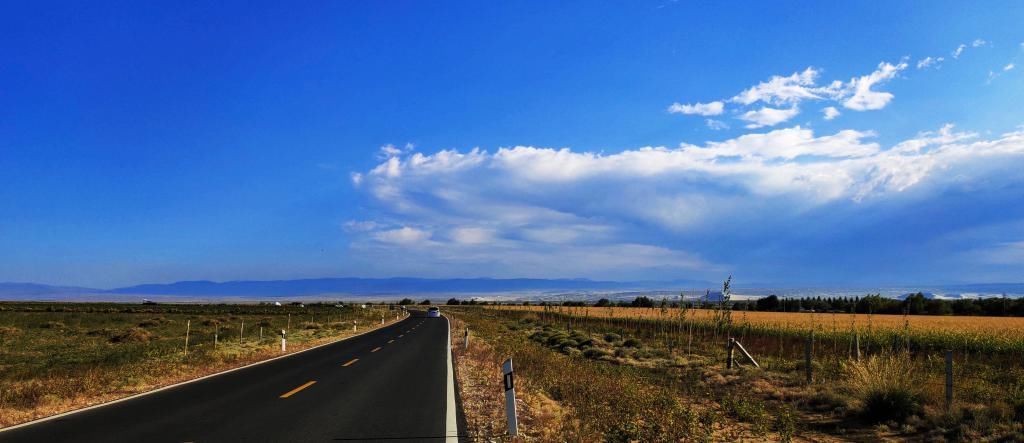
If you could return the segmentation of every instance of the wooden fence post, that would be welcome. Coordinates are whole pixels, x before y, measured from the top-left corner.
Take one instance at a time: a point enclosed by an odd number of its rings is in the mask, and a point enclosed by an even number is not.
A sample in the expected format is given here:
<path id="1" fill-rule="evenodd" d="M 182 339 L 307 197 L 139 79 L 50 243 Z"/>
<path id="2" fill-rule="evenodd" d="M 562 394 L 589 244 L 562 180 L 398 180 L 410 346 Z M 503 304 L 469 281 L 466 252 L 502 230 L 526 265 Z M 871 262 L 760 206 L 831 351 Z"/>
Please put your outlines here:
<path id="1" fill-rule="evenodd" d="M 953 399 L 953 350 L 947 350 L 945 354 L 945 373 L 946 377 L 945 390 L 945 399 L 947 412 L 951 410 Z"/>
<path id="2" fill-rule="evenodd" d="M 855 349 L 854 354 L 855 360 L 859 362 L 861 359 L 860 344 L 859 335 L 859 331 L 855 331 L 854 342 L 854 347 Z"/>
<path id="3" fill-rule="evenodd" d="M 243 343 L 244 325 L 244 320 L 241 321 L 240 332 L 240 337 L 239 341 L 240 345 Z"/>
<path id="4" fill-rule="evenodd" d="M 735 338 L 730 338 L 727 347 L 727 360 L 726 365 L 727 369 L 731 369 L 733 367 L 734 359 L 734 354 Z"/>
<path id="5" fill-rule="evenodd" d="M 806 381 L 808 384 L 812 383 L 813 379 L 812 359 L 813 347 L 814 336 L 813 335 L 813 331 L 811 331 L 808 336 L 805 343 L 805 363 Z"/>

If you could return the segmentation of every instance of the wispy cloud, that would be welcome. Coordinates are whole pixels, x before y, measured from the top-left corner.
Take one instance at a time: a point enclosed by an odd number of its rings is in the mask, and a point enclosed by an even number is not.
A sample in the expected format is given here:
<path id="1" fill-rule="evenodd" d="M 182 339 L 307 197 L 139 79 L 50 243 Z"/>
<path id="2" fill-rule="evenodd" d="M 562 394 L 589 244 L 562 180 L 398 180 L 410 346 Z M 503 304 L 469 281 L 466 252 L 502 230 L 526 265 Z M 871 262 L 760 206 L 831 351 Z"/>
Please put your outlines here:
<path id="1" fill-rule="evenodd" d="M 852 91 L 852 95 L 843 102 L 843 107 L 859 111 L 883 109 L 894 97 L 892 93 L 873 90 L 873 87 L 891 80 L 901 71 L 907 68 L 907 62 L 902 62 L 895 65 L 885 62 L 878 64 L 878 69 L 867 75 L 852 79 L 847 85 Z"/>
<path id="2" fill-rule="evenodd" d="M 691 115 L 713 116 L 722 114 L 724 107 L 724 103 L 720 101 L 715 101 L 708 103 L 682 104 L 677 102 L 669 106 L 667 110 L 670 113 L 675 113 Z"/>
<path id="3" fill-rule="evenodd" d="M 841 115 L 840 111 L 834 107 L 830 106 L 822 109 L 823 115 L 824 120 L 832 120 L 836 118 Z"/>

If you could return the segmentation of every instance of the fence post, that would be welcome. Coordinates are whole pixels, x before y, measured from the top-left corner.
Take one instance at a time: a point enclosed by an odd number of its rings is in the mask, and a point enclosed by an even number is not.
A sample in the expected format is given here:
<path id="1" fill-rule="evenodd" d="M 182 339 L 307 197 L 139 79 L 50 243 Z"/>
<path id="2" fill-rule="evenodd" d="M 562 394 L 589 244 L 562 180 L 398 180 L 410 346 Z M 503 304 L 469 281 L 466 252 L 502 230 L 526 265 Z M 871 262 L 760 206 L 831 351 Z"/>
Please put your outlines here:
<path id="1" fill-rule="evenodd" d="M 953 350 L 947 350 L 945 354 L 945 373 L 946 377 L 945 390 L 945 399 L 947 412 L 951 409 L 953 398 Z"/>
<path id="2" fill-rule="evenodd" d="M 354 320 L 353 323 L 353 332 L 356 332 L 357 331 L 357 327 L 356 325 L 357 321 Z"/>
<path id="3" fill-rule="evenodd" d="M 468 326 L 466 329 L 465 327 L 464 344 L 464 352 L 468 351 L 469 342 L 470 338 L 470 332 Z"/>
<path id="4" fill-rule="evenodd" d="M 813 344 L 814 338 L 813 331 L 811 331 L 806 340 L 805 347 L 805 361 L 806 381 L 809 385 L 813 380 L 812 357 L 813 349 Z"/>
<path id="5" fill-rule="evenodd" d="M 513 437 L 518 436 L 518 427 L 515 400 L 515 396 L 513 372 L 512 359 L 510 358 L 503 363 L 504 383 L 506 406 L 506 411 L 509 435 Z"/>
<path id="6" fill-rule="evenodd" d="M 859 362 L 861 359 L 860 344 L 859 335 L 859 331 L 855 331 L 854 344 L 855 350 L 854 352 L 855 360 Z"/>
<path id="7" fill-rule="evenodd" d="M 243 343 L 244 325 L 244 320 L 241 321 L 240 332 L 240 337 L 239 341 L 240 345 Z"/>
<path id="8" fill-rule="evenodd" d="M 263 328 L 261 325 L 259 332 L 259 341 L 262 342 L 263 334 Z"/>
<path id="9" fill-rule="evenodd" d="M 188 346 L 190 327 L 190 320 L 187 320 L 186 330 L 186 334 L 184 348 L 184 356 L 187 356 Z"/>
<path id="10" fill-rule="evenodd" d="M 727 369 L 732 369 L 734 362 L 734 354 L 735 338 L 730 338 L 727 347 L 727 360 L 726 365 Z"/>
<path id="11" fill-rule="evenodd" d="M 214 345 L 215 350 L 218 344 L 218 337 L 219 325 L 215 327 L 214 340 L 215 338 Z"/>
<path id="12" fill-rule="evenodd" d="M 286 330 L 282 329 L 281 332 L 282 337 L 281 340 L 281 351 L 282 353 L 286 352 Z"/>

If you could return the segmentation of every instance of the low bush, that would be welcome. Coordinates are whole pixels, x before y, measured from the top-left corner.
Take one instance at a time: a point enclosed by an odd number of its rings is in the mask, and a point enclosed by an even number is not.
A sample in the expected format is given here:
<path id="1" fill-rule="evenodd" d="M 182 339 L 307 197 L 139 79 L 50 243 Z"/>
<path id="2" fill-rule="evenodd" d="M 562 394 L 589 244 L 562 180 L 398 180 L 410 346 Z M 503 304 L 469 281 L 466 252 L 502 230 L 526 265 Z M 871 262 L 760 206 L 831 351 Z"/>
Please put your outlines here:
<path id="1" fill-rule="evenodd" d="M 136 327 L 128 329 L 121 333 L 115 335 L 110 338 L 110 342 L 115 343 L 149 343 L 154 338 L 152 333 L 144 329 Z"/>
<path id="2" fill-rule="evenodd" d="M 850 386 L 861 402 L 861 415 L 867 422 L 876 423 L 891 420 L 901 422 L 913 415 L 920 414 L 922 407 L 922 385 L 912 377 L 919 372 L 913 367 L 912 360 L 904 353 L 888 353 L 890 354 L 873 355 L 862 361 L 851 363 L 847 369 Z"/>

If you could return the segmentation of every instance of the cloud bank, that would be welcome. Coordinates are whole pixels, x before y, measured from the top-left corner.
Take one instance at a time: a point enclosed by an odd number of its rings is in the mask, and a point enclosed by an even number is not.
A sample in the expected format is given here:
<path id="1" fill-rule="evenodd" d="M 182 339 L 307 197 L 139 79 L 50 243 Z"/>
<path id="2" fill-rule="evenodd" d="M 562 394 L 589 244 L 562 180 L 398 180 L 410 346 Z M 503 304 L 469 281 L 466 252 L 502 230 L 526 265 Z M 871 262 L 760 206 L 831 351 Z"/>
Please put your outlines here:
<path id="1" fill-rule="evenodd" d="M 479 149 L 395 154 L 352 181 L 369 197 L 380 218 L 353 222 L 353 249 L 369 259 L 386 260 L 402 272 L 507 276 L 582 276 L 614 278 L 654 278 L 703 276 L 757 263 L 765 279 L 771 266 L 797 265 L 797 252 L 783 250 L 798 240 L 807 254 L 839 241 L 852 256 L 904 246 L 907 239 L 884 238 L 901 229 L 903 217 L 915 218 L 915 210 L 961 195 L 969 205 L 971 197 L 1024 184 L 1018 172 L 1024 165 L 1024 130 L 986 139 L 948 125 L 887 147 L 880 146 L 871 131 L 844 130 L 823 134 L 798 126 L 699 144 L 639 147 L 612 154 L 529 146 L 506 147 L 492 152 Z M 936 226 L 908 234 L 913 240 L 927 233 L 929 242 L 956 237 L 959 228 L 941 220 Z M 856 80 L 872 85 L 898 71 L 898 66 L 879 66 L 880 75 Z M 878 228 L 882 239 L 859 237 Z M 995 209 L 976 202 L 979 215 Z M 861 104 L 887 100 L 870 94 Z M 1006 249 L 1005 238 L 992 247 Z"/>

